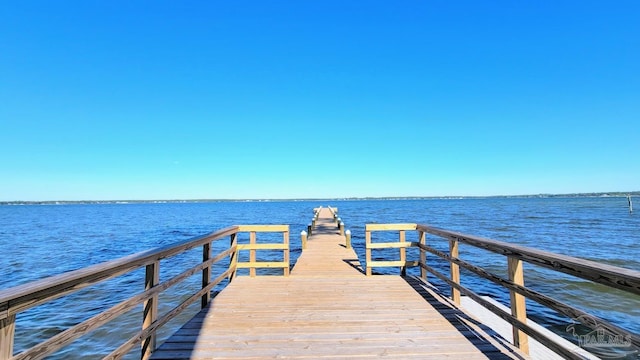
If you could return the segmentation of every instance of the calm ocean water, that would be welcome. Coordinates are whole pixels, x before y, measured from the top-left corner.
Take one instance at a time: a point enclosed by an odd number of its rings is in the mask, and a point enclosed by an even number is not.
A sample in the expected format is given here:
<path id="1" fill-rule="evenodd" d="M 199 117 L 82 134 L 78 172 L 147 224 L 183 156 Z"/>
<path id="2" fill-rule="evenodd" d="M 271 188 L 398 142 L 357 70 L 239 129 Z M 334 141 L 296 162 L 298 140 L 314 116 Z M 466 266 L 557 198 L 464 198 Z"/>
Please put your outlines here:
<path id="1" fill-rule="evenodd" d="M 224 202 L 194 203 L 37 205 L 0 206 L 0 245 L 4 252 L 0 259 L 0 290 L 52 275 L 186 239 L 236 224 L 289 224 L 291 228 L 292 265 L 300 253 L 300 232 L 306 229 L 315 206 L 338 206 L 342 219 L 353 234 L 352 241 L 360 259 L 364 264 L 364 223 L 415 222 L 638 270 L 640 270 L 640 213 L 629 213 L 626 199 L 617 197 L 588 198 L 507 198 L 408 200 Z M 141 270 L 112 280 L 18 315 L 15 350 L 25 349 L 113 305 L 142 290 L 145 276 Z M 640 298 L 525 264 L 525 280 L 527 285 L 611 321 L 640 334 Z M 56 353 L 52 358 L 101 358 L 139 330 L 141 316 L 141 308 L 121 317 L 117 323 L 109 324 Z M 460 257 L 500 274 L 506 274 L 506 259 L 461 244 Z M 528 303 L 530 316 L 561 335 L 571 321 L 532 303 Z M 502 289 L 462 271 L 462 284 L 480 293 L 507 303 L 508 295 Z M 199 278 L 195 276 L 160 299 L 161 312 L 171 308 L 183 300 L 199 286 Z M 201 257 L 199 248 L 186 254 L 161 262 L 161 281 L 187 268 L 188 263 Z M 199 308 L 197 303 L 182 317 L 166 326 L 159 337 L 160 342 Z M 445 250 L 448 244 L 443 240 L 428 235 L 427 242 Z M 444 263 L 432 256 L 427 260 L 447 273 Z M 374 253 L 376 257 L 396 257 L 396 251 Z M 383 273 L 398 273 L 398 269 L 377 269 Z M 398 234 L 374 233 L 376 239 Z M 139 357 L 136 349 L 128 358 Z M 228 244 L 224 241 L 217 245 L 220 249 Z M 440 284 L 446 294 L 447 288 Z"/>

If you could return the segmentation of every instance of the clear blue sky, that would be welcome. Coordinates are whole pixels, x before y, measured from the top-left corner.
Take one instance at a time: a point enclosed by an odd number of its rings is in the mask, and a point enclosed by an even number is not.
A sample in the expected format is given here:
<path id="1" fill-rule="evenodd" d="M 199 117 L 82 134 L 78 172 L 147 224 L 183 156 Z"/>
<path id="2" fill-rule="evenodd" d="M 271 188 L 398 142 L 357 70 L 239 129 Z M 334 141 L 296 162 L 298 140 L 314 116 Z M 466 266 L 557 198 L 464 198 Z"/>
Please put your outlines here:
<path id="1" fill-rule="evenodd" d="M 640 1 L 627 1 L 31 1 L 4 1 L 0 6 L 0 200 L 165 199 L 496 195 L 640 190 Z"/>

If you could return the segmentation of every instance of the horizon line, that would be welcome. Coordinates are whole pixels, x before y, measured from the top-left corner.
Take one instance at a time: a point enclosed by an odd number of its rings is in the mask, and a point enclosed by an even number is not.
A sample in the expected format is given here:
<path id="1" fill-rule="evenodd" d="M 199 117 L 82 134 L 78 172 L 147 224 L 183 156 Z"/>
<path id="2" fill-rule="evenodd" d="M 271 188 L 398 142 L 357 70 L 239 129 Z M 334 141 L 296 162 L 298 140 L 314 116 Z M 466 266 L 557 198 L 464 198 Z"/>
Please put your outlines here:
<path id="1" fill-rule="evenodd" d="M 125 203 L 129 202 L 142 203 L 185 202 L 238 202 L 261 201 L 321 201 L 340 200 L 381 200 L 438 199 L 508 198 L 549 197 L 592 197 L 613 196 L 624 197 L 622 196 L 640 195 L 640 190 L 634 191 L 589 192 L 571 193 L 549 193 L 506 195 L 452 195 L 430 196 L 362 196 L 340 197 L 319 197 L 297 198 L 212 198 L 190 199 L 129 199 L 93 200 L 89 199 L 81 200 L 0 200 L 0 204 L 46 204 L 67 203 L 71 204 L 76 203 Z"/>

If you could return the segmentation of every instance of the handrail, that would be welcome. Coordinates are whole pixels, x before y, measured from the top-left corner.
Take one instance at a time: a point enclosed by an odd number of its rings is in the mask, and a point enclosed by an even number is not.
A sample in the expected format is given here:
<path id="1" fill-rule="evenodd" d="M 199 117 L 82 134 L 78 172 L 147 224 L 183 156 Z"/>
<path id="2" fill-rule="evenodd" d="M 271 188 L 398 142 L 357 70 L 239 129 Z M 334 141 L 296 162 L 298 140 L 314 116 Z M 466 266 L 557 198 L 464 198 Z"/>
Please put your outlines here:
<path id="1" fill-rule="evenodd" d="M 455 240 L 502 255 L 517 258 L 526 262 L 578 277 L 635 294 L 640 296 L 640 271 L 619 267 L 579 258 L 554 253 L 512 244 L 495 240 L 459 233 L 425 225 L 418 225 L 419 230 L 445 238 Z"/>
<path id="2" fill-rule="evenodd" d="M 524 274 L 521 262 L 526 262 L 602 284 L 634 294 L 640 294 L 640 272 L 587 260 L 479 237 L 419 224 L 366 224 L 366 241 L 367 275 L 371 275 L 371 267 L 388 266 L 400 266 L 404 275 L 407 266 L 420 266 L 421 276 L 426 281 L 426 270 L 451 286 L 451 292 L 454 303 L 460 305 L 460 293 L 468 296 L 513 326 L 514 344 L 527 353 L 528 345 L 527 335 L 565 357 L 578 359 L 582 357 L 570 351 L 526 324 L 526 311 L 524 298 L 528 298 L 588 326 L 593 326 L 592 322 L 596 322 L 599 328 L 627 342 L 636 349 L 640 349 L 640 336 L 609 322 L 575 308 L 524 286 Z M 460 284 L 460 266 L 509 290 L 511 297 L 511 315 Z M 458 247 L 460 242 L 507 257 L 509 280 L 458 258 Z M 397 247 L 400 251 L 400 261 L 371 261 L 371 250 Z M 450 276 L 446 276 L 426 263 L 426 252 L 437 255 L 450 263 Z M 400 242 L 372 243 L 371 238 L 371 231 L 400 231 Z M 428 233 L 449 240 L 449 253 L 442 252 L 426 244 L 425 234 Z M 403 250 L 412 247 L 420 248 L 420 261 L 410 261 L 403 259 Z M 404 242 L 404 231 L 417 230 L 420 241 L 416 242 Z"/>
<path id="3" fill-rule="evenodd" d="M 232 280 L 238 268 L 250 268 L 250 275 L 254 277 L 256 268 L 282 268 L 285 276 L 289 274 L 289 225 L 238 225 L 219 230 L 205 235 L 61 274 L 20 285 L 0 291 L 0 360 L 40 359 L 69 344 L 76 339 L 124 314 L 140 304 L 144 305 L 142 330 L 105 358 L 110 359 L 119 359 L 139 343 L 142 347 L 141 358 L 147 359 L 155 349 L 155 334 L 158 329 L 179 314 L 192 303 L 201 300 L 201 307 L 205 307 L 211 299 L 211 290 L 226 278 Z M 16 316 L 28 309 L 51 301 L 104 281 L 133 271 L 146 266 L 145 290 L 94 316 L 61 332 L 49 339 L 13 356 Z M 158 318 L 158 295 L 173 286 L 198 272 L 202 272 L 202 287 L 176 307 Z M 159 282 L 160 260 L 169 258 L 200 246 L 203 248 L 203 261 L 164 282 Z M 255 244 L 256 232 L 283 232 L 283 242 L 275 244 Z M 266 262 L 256 261 L 256 250 L 283 250 L 283 262 Z M 227 270 L 212 281 L 211 276 L 212 266 L 225 258 L 230 258 Z M 230 245 L 215 256 L 211 254 L 212 242 L 231 236 Z M 250 233 L 250 244 L 237 244 L 237 234 L 246 232 Z M 246 249 L 251 253 L 249 262 L 239 262 L 237 253 Z"/>
<path id="4" fill-rule="evenodd" d="M 230 227 L 202 236 L 151 250 L 144 251 L 117 259 L 93 265 L 80 269 L 45 278 L 0 291 L 0 314 L 0 318 L 5 318 L 13 314 L 24 311 L 30 308 L 76 291 L 88 286 L 123 274 L 162 259 L 170 257 L 212 241 L 218 240 L 237 232 L 237 227 Z"/>

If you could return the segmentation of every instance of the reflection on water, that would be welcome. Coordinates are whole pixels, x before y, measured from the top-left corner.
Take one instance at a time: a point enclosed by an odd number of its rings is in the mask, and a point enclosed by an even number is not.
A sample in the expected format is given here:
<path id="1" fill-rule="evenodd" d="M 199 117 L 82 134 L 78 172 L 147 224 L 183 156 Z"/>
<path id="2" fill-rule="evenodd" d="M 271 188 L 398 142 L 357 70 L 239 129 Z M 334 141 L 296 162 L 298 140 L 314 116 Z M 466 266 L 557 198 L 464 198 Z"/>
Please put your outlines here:
<path id="1" fill-rule="evenodd" d="M 502 199 L 487 199 L 248 202 L 175 203 L 155 204 L 104 204 L 37 206 L 0 206 L 0 245 L 5 252 L 0 259 L 0 288 L 5 288 L 189 238 L 236 224 L 289 224 L 291 228 L 292 265 L 299 255 L 301 247 L 299 234 L 311 220 L 313 206 L 337 206 L 347 229 L 351 230 L 354 249 L 364 265 L 364 224 L 415 222 L 639 270 L 640 216 L 628 212 L 626 198 L 546 198 Z M 15 350 L 25 349 L 141 291 L 144 286 L 144 270 L 138 270 L 27 311 L 18 315 Z M 636 296 L 544 269 L 525 264 L 525 281 L 530 287 L 636 332 L 640 332 L 640 300 Z M 140 329 L 142 310 L 140 306 L 126 315 L 59 351 L 53 358 L 83 357 L 98 358 L 110 352 Z M 506 258 L 461 244 L 459 257 L 501 275 L 506 276 Z M 568 338 L 567 326 L 572 321 L 534 303 L 527 302 L 531 317 Z M 507 304 L 509 296 L 502 288 L 462 270 L 462 285 Z M 195 275 L 160 298 L 160 313 L 170 310 L 200 286 L 199 275 Z M 161 280 L 168 279 L 201 259 L 200 249 L 161 262 Z M 199 308 L 195 303 L 185 315 L 169 324 L 160 334 L 160 342 Z M 428 234 L 427 243 L 440 250 L 447 251 L 448 242 Z M 448 264 L 429 254 L 429 264 L 448 274 Z M 375 258 L 387 260 L 397 257 L 397 249 L 376 251 Z M 397 233 L 373 233 L 378 241 L 395 239 Z M 229 245 L 226 239 L 214 244 L 214 251 L 220 251 Z M 446 293 L 448 288 L 431 275 L 430 279 Z M 377 272 L 397 274 L 397 269 L 379 268 Z M 418 259 L 417 252 L 408 249 L 408 259 Z M 139 358 L 139 351 L 136 347 L 128 358 Z M 218 274 L 225 270 L 221 263 L 213 271 Z M 416 241 L 415 234 L 407 234 L 407 241 Z"/>

